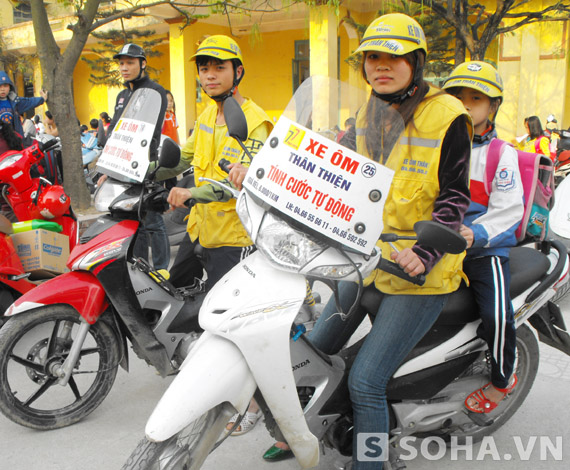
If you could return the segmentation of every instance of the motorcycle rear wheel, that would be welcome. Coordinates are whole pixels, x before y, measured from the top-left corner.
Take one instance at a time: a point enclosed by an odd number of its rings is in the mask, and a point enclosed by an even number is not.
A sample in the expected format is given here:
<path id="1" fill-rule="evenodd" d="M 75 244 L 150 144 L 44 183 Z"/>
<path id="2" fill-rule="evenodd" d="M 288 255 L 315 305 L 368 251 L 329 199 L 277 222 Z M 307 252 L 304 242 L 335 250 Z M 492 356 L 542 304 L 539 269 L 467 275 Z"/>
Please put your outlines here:
<path id="1" fill-rule="evenodd" d="M 60 386 L 54 371 L 66 358 L 75 338 L 82 319 L 75 309 L 65 305 L 44 307 L 11 317 L 0 331 L 0 411 L 15 423 L 38 430 L 49 430 L 65 427 L 81 420 L 99 406 L 113 386 L 120 357 L 120 347 L 112 327 L 101 320 L 91 325 L 67 386 Z"/>
<path id="2" fill-rule="evenodd" d="M 215 445 L 229 420 L 234 412 L 232 406 L 221 404 L 207 412 L 187 426 L 181 431 L 163 442 L 152 442 L 145 438 L 141 440 L 128 459 L 121 470 L 196 470 L 200 468 Z"/>
<path id="3" fill-rule="evenodd" d="M 463 444 L 469 441 L 475 443 L 492 434 L 506 423 L 514 414 L 522 404 L 531 390 L 534 381 L 536 377 L 539 364 L 539 347 L 537 339 L 528 326 L 524 324 L 517 329 L 517 358 L 516 371 L 518 379 L 518 384 L 512 393 L 501 402 L 497 409 L 486 415 L 488 417 L 494 420 L 492 425 L 486 426 L 480 426 L 474 423 L 469 425 L 445 434 L 444 438 L 450 442 L 451 436 L 455 436 L 458 443 Z"/>

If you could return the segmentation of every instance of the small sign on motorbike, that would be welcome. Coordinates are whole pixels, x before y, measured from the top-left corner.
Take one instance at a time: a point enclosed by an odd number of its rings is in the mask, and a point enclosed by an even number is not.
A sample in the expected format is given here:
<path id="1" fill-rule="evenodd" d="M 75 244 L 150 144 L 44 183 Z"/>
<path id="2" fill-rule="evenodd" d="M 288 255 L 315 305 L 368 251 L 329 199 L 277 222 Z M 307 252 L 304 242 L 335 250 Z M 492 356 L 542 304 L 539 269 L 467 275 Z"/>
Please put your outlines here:
<path id="1" fill-rule="evenodd" d="M 330 239 L 364 254 L 371 254 L 383 228 L 382 216 L 385 200 L 391 185 L 393 171 L 287 118 L 282 116 L 263 147 L 250 166 L 244 186 L 254 194 L 270 205 Z"/>
<path id="2" fill-rule="evenodd" d="M 121 181 L 132 182 L 142 182 L 149 167 L 149 157 L 150 143 L 153 135 L 161 105 L 162 98 L 156 90 L 148 89 L 139 89 L 134 92 L 120 119 L 117 123 L 108 139 L 101 155 L 96 165 L 100 171 Z"/>

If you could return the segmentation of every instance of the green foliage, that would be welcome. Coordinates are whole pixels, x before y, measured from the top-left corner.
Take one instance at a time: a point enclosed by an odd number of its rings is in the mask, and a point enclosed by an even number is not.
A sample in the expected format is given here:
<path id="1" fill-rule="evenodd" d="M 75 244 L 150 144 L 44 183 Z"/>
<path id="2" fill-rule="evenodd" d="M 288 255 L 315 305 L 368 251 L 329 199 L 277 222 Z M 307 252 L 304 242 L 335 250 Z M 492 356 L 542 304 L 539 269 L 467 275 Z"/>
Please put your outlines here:
<path id="1" fill-rule="evenodd" d="M 135 43 L 141 46 L 145 51 L 147 58 L 159 57 L 163 54 L 155 48 L 160 44 L 161 39 L 151 39 L 155 32 L 153 31 L 145 31 L 120 29 L 122 30 L 111 30 L 103 32 L 91 32 L 92 35 L 100 41 L 90 50 L 99 57 L 95 59 L 91 59 L 85 56 L 80 58 L 90 66 L 92 72 L 89 77 L 89 82 L 98 85 L 103 85 L 111 87 L 123 87 L 123 81 L 119 71 L 117 61 L 112 58 L 115 53 L 126 43 Z M 146 70 L 152 79 L 156 80 L 161 70 L 154 69 L 147 64 Z"/>
<path id="2" fill-rule="evenodd" d="M 440 19 L 437 15 L 433 14 L 428 5 L 420 5 L 404 0 L 387 3 L 382 9 L 377 12 L 376 17 L 389 13 L 396 12 L 405 14 L 412 17 L 418 21 L 424 30 L 428 46 L 428 53 L 426 61 L 425 74 L 434 74 L 437 76 L 446 75 L 454 68 L 453 64 L 454 50 L 448 46 L 454 43 L 454 30 L 446 23 Z M 355 29 L 360 40 L 362 38 L 368 25 L 366 24 L 360 24 L 350 17 L 345 17 L 344 21 Z M 357 54 L 353 53 L 344 61 L 356 70 L 360 70 L 362 62 L 362 54 Z"/>

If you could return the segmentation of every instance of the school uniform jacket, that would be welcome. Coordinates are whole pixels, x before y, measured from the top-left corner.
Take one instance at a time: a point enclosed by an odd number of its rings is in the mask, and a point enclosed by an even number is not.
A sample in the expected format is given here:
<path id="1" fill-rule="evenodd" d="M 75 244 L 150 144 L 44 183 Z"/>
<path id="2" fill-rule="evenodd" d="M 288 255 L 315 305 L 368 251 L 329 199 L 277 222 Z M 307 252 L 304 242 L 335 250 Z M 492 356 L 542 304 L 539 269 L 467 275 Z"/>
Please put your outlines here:
<path id="1" fill-rule="evenodd" d="M 504 145 L 492 183 L 491 192 L 488 196 L 485 190 L 485 177 L 489 147 L 491 140 L 497 136 L 494 130 L 483 136 L 475 136 L 471 155 L 470 172 L 470 181 L 471 203 L 465 216 L 464 224 L 473 230 L 474 238 L 473 245 L 467 252 L 467 257 L 474 258 L 484 256 L 508 256 L 510 248 L 517 244 L 515 233 L 522 219 L 524 210 L 523 197 L 523 189 L 516 150 L 510 146 Z"/>

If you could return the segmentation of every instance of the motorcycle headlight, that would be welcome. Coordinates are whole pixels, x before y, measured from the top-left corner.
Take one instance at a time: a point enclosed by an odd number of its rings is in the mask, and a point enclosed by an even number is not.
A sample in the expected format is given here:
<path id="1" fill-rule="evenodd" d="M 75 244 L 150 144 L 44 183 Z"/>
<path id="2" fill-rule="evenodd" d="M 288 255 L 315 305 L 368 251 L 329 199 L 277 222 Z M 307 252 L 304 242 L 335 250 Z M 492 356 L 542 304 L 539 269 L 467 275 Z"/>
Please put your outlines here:
<path id="1" fill-rule="evenodd" d="M 246 231 L 251 238 L 253 229 L 252 224 L 252 220 L 249 213 L 248 209 L 247 200 L 245 193 L 242 193 L 238 199 L 236 206 L 236 211 L 239 218 Z"/>
<path id="2" fill-rule="evenodd" d="M 106 179 L 98 188 L 94 197 L 94 205 L 97 211 L 105 212 L 109 210 L 109 207 L 117 197 L 129 189 L 130 185 L 124 184 L 114 180 Z"/>
<path id="3" fill-rule="evenodd" d="M 346 277 L 352 274 L 356 271 L 355 267 L 360 268 L 362 263 L 357 263 L 354 265 L 350 264 L 340 265 L 333 265 L 321 266 L 311 269 L 309 275 L 315 277 L 333 279 L 341 279 Z"/>
<path id="4" fill-rule="evenodd" d="M 21 154 L 15 154 L 11 156 L 7 158 L 6 158 L 0 162 L 0 170 L 2 170 L 10 166 L 21 159 L 23 155 Z"/>
<path id="5" fill-rule="evenodd" d="M 269 260 L 285 269 L 297 272 L 326 249 L 326 244 L 302 232 L 295 229 L 282 220 L 269 213 L 266 213 L 262 222 L 256 242 L 257 247 Z"/>
<path id="6" fill-rule="evenodd" d="M 110 207 L 110 208 L 114 210 L 133 211 L 137 208 L 135 206 L 140 202 L 140 196 L 135 196 L 133 197 L 125 198 L 114 202 Z"/>

